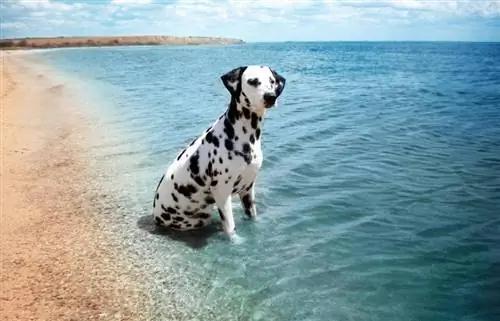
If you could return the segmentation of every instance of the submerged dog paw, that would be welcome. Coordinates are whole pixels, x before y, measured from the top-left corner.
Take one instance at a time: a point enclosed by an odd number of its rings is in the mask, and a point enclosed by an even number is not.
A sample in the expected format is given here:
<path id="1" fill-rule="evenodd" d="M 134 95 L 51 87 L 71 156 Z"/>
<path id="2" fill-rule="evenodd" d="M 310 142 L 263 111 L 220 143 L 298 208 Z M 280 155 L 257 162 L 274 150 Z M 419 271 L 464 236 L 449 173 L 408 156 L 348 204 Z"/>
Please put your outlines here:
<path id="1" fill-rule="evenodd" d="M 245 242 L 245 238 L 235 233 L 234 232 L 230 237 L 230 241 L 235 244 L 243 244 Z"/>

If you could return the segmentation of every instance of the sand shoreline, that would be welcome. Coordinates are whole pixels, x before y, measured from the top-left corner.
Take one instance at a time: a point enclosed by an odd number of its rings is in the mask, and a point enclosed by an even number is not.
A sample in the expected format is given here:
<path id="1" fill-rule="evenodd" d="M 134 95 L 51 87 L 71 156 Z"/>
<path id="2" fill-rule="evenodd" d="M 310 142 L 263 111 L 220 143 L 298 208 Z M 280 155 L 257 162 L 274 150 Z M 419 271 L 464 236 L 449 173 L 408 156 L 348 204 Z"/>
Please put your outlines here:
<path id="1" fill-rule="evenodd" d="M 141 271 L 114 249 L 106 236 L 101 233 L 92 211 L 89 196 L 93 192 L 85 190 L 81 181 L 86 179 L 89 170 L 83 160 L 89 154 L 84 141 L 90 137 L 84 114 L 78 111 L 77 104 L 69 99 L 64 84 L 56 83 L 49 75 L 40 73 L 33 64 L 24 60 L 23 55 L 1 53 L 2 60 L 1 105 L 1 173 L 0 261 L 1 265 L 0 282 L 0 314 L 4 320 L 141 320 L 148 309 L 147 281 Z"/>

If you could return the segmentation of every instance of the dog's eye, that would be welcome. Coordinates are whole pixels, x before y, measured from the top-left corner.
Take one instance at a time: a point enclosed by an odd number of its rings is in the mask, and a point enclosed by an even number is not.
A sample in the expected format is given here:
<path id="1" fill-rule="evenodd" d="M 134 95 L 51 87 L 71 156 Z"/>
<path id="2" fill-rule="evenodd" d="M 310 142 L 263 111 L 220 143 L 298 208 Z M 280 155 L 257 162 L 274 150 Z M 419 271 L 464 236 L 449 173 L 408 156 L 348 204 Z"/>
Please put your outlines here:
<path id="1" fill-rule="evenodd" d="M 273 86 L 275 84 L 275 80 L 274 79 L 270 77 L 269 80 L 270 78 L 270 82 Z"/>
<path id="2" fill-rule="evenodd" d="M 252 78 L 254 79 L 250 79 L 246 82 L 250 85 L 256 87 L 260 85 L 261 83 L 258 78 Z"/>

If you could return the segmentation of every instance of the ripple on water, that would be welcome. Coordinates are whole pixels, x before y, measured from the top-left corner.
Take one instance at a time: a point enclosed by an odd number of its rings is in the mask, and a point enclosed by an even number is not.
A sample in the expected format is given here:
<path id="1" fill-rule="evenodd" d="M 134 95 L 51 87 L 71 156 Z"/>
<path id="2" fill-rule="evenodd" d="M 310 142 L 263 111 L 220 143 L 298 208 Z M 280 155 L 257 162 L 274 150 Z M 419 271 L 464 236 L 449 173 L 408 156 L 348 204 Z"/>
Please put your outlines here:
<path id="1" fill-rule="evenodd" d="M 500 207 L 500 133 L 498 44 L 378 43 L 306 43 L 302 44 L 248 44 L 241 46 L 159 47 L 61 51 L 42 54 L 46 60 L 89 81 L 85 88 L 89 97 L 103 97 L 97 105 L 101 119 L 102 134 L 92 150 L 96 179 L 88 183 L 107 197 L 95 197 L 94 207 L 103 220 L 103 229 L 119 237 L 118 246 L 129 252 L 157 280 L 150 287 L 156 301 L 150 319 L 209 320 L 492 320 L 499 314 L 500 222 L 497 211 Z M 276 108 L 269 111 L 263 130 L 264 163 L 256 185 L 259 217 L 254 223 L 245 219 L 237 199 L 233 201 L 240 244 L 227 243 L 218 224 L 203 233 L 191 235 L 159 232 L 148 222 L 153 190 L 163 170 L 184 145 L 207 128 L 226 107 L 228 94 L 218 77 L 229 70 L 228 61 L 235 67 L 253 61 L 271 65 L 287 78 L 287 87 Z M 196 84 L 185 86 L 187 75 L 196 75 Z M 103 95 L 92 95 L 92 85 Z"/>

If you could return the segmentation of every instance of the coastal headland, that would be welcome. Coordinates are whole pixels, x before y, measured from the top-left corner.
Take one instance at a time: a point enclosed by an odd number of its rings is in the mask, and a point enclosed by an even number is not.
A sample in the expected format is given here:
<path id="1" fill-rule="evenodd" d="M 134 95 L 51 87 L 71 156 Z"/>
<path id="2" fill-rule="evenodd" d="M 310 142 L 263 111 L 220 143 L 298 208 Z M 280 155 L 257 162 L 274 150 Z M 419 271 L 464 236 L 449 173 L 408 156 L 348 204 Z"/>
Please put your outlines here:
<path id="1" fill-rule="evenodd" d="M 0 49 L 19 49 L 42 48 L 86 47 L 117 46 L 161 45 L 182 45 L 225 44 L 241 44 L 245 42 L 241 39 L 217 37 L 204 37 L 190 36 L 186 37 L 172 36 L 160 36 L 104 36 L 82 37 L 52 37 L 30 38 L 0 39 Z"/>

